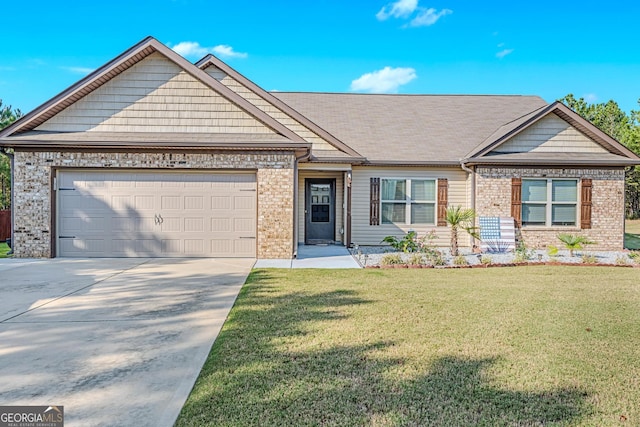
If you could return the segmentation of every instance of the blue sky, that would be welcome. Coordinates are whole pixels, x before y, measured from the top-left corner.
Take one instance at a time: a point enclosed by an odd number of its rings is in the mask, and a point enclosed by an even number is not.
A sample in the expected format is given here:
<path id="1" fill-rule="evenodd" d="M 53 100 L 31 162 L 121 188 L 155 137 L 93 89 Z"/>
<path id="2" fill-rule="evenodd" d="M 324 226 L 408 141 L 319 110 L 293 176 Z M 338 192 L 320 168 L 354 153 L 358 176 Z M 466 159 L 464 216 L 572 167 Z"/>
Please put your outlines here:
<path id="1" fill-rule="evenodd" d="M 542 0 L 535 2 L 503 1 L 486 2 L 451 0 L 348 1 L 328 0 L 305 1 L 253 0 L 217 1 L 194 0 L 116 1 L 104 2 L 11 2 L 3 7 L 3 40 L 0 50 L 0 100 L 27 113 L 150 34 L 195 62 L 209 50 L 266 90 L 297 91 L 421 93 L 430 94 L 515 94 L 538 95 L 550 102 L 569 93 L 592 102 L 617 101 L 624 110 L 640 109 L 640 47 L 637 28 L 640 17 L 640 2 L 628 0 L 564 2 Z"/>

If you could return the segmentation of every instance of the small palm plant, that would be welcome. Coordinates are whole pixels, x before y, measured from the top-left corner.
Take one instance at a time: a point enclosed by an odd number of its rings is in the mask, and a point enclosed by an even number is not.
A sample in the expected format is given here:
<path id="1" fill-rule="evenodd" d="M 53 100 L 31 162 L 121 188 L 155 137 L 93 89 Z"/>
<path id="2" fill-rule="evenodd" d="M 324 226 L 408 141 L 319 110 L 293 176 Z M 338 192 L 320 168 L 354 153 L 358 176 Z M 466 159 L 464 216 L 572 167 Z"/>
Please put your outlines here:
<path id="1" fill-rule="evenodd" d="M 474 238 L 479 239 L 479 228 L 474 226 L 474 221 L 476 215 L 474 209 L 464 209 L 459 206 L 455 207 L 448 207 L 446 213 L 446 221 L 451 227 L 451 238 L 450 242 L 451 248 L 451 254 L 455 257 L 459 255 L 458 246 L 458 234 L 460 229 L 465 231 Z"/>
<path id="2" fill-rule="evenodd" d="M 596 242 L 589 240 L 586 236 L 563 233 L 558 235 L 558 239 L 562 242 L 569 251 L 571 257 L 575 256 L 574 255 L 574 250 L 581 250 L 586 245 L 597 243 Z"/>

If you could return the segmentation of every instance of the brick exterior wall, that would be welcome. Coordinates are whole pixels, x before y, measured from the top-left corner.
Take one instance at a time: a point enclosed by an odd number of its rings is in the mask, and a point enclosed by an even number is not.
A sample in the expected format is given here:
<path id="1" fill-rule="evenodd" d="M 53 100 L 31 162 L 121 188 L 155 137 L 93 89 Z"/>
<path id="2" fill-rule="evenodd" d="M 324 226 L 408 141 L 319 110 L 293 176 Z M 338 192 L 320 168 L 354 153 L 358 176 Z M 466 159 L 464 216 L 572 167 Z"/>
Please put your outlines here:
<path id="1" fill-rule="evenodd" d="M 622 250 L 624 245 L 624 169 L 532 168 L 498 167 L 478 167 L 476 171 L 476 209 L 478 216 L 511 216 L 511 178 L 585 178 L 592 179 L 592 200 L 591 229 L 581 230 L 579 222 L 575 227 L 525 227 L 521 229 L 524 242 L 528 247 L 541 248 L 552 245 L 562 248 L 561 243 L 557 238 L 558 233 L 584 234 L 598 243 L 588 246 L 588 250 Z M 580 209 L 580 200 L 578 200 L 578 213 Z"/>
<path id="2" fill-rule="evenodd" d="M 16 151 L 14 179 L 15 199 L 13 204 L 15 217 L 14 240 L 14 257 L 51 257 L 52 221 L 52 170 L 56 167 L 79 168 L 93 168 L 106 167 L 110 168 L 181 169 L 238 169 L 257 170 L 258 199 L 257 228 L 257 258 L 291 258 L 293 251 L 293 222 L 294 166 L 295 158 L 293 154 L 283 153 L 235 153 L 231 154 L 217 153 L 145 153 L 53 152 L 38 152 Z"/>

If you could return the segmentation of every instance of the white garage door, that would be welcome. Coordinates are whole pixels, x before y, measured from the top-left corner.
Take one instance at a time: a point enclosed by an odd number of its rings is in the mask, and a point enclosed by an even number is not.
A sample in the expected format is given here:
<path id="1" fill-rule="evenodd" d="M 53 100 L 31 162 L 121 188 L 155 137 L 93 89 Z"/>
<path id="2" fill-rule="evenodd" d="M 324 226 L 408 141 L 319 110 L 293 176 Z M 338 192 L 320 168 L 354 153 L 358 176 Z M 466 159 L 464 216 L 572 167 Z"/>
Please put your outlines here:
<path id="1" fill-rule="evenodd" d="M 256 177 L 254 173 L 202 173 L 107 171 L 74 170 L 57 172 L 57 247 L 59 256 L 70 257 L 256 257 Z"/>

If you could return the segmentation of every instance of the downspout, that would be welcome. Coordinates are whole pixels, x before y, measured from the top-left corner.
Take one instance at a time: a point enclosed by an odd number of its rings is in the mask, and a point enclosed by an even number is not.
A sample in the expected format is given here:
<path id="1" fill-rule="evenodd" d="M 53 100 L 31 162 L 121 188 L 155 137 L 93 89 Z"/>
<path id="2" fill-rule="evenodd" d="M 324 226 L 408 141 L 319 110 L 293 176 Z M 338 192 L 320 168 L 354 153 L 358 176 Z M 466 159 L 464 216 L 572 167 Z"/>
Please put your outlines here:
<path id="1" fill-rule="evenodd" d="M 292 258 L 297 258 L 298 236 L 298 196 L 299 191 L 298 190 L 298 165 L 299 161 L 309 158 L 311 154 L 310 149 L 302 155 L 295 158 L 294 167 L 294 177 L 293 200 L 293 245 Z"/>
<path id="2" fill-rule="evenodd" d="M 462 159 L 460 163 L 461 168 L 466 172 L 470 174 L 471 180 L 470 208 L 475 212 L 476 210 L 476 177 L 475 170 L 468 167 L 465 162 L 466 159 Z M 472 237 L 470 237 L 470 241 L 472 248 L 475 244 L 475 239 Z"/>

